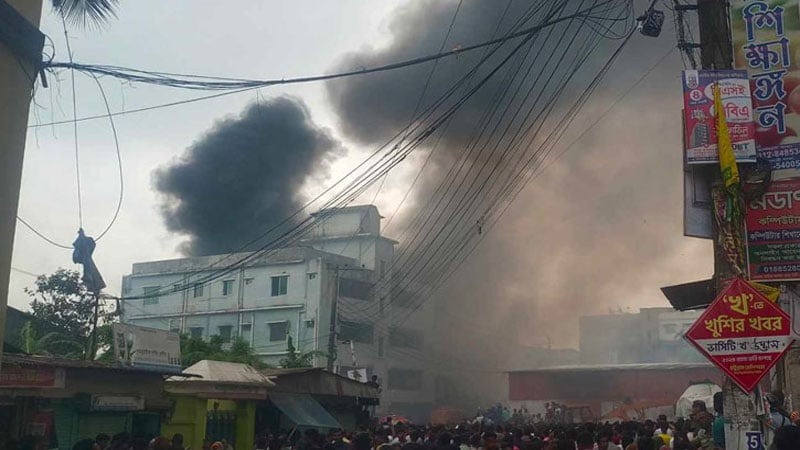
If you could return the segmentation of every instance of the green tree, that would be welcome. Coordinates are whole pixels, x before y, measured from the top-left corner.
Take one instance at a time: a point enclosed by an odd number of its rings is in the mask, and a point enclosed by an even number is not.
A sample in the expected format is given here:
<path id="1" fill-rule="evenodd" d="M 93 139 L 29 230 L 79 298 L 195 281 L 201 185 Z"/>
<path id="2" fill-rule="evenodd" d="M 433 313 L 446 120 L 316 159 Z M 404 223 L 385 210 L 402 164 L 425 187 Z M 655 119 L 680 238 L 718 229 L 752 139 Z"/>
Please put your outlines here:
<path id="1" fill-rule="evenodd" d="M 323 352 L 318 351 L 298 352 L 293 343 L 292 337 L 288 335 L 287 348 L 287 356 L 279 362 L 282 368 L 297 368 L 312 367 L 314 357 L 317 356 L 325 357 L 327 355 Z"/>
<path id="2" fill-rule="evenodd" d="M 187 334 L 184 334 L 180 336 L 181 342 L 181 350 L 182 364 L 184 368 L 203 360 L 210 360 L 242 363 L 250 365 L 256 368 L 263 368 L 268 367 L 255 354 L 247 341 L 240 337 L 235 338 L 231 343 L 228 349 L 224 348 L 226 343 L 220 336 L 214 335 L 207 341 L 200 338 L 194 338 Z"/>
<path id="3" fill-rule="evenodd" d="M 34 288 L 26 288 L 25 292 L 32 298 L 31 307 L 31 315 L 51 325 L 54 330 L 59 336 L 58 340 L 77 342 L 83 346 L 82 357 L 95 358 L 92 352 L 91 337 L 94 318 L 95 298 L 81 281 L 80 272 L 60 268 L 51 275 L 42 275 L 36 279 Z M 101 307 L 99 313 L 98 324 L 102 326 L 113 321 L 116 316 L 116 312 L 107 312 Z M 98 339 L 98 348 L 102 350 L 108 343 Z M 70 352 L 65 352 L 62 356 L 75 356 Z M 53 337 L 48 339 L 57 339 Z"/>
<path id="4" fill-rule="evenodd" d="M 29 354 L 58 355 L 70 358 L 80 358 L 83 356 L 84 346 L 80 343 L 65 336 L 61 333 L 57 332 L 50 332 L 41 336 L 34 326 L 31 321 L 27 321 L 20 332 L 20 344 L 23 351 Z"/>

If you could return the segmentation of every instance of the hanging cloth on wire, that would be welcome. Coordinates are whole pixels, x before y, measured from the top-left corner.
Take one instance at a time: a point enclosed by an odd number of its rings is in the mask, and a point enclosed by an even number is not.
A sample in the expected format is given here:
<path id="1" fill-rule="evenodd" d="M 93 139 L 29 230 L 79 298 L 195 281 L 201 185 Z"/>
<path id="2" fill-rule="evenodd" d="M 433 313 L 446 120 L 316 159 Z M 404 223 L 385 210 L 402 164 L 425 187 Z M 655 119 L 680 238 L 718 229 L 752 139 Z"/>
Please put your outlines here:
<path id="1" fill-rule="evenodd" d="M 83 273 L 82 280 L 89 290 L 98 296 L 100 291 L 107 286 L 93 260 L 92 255 L 96 246 L 95 240 L 91 237 L 86 236 L 82 227 L 78 232 L 78 236 L 73 243 L 73 262 L 83 266 Z"/>

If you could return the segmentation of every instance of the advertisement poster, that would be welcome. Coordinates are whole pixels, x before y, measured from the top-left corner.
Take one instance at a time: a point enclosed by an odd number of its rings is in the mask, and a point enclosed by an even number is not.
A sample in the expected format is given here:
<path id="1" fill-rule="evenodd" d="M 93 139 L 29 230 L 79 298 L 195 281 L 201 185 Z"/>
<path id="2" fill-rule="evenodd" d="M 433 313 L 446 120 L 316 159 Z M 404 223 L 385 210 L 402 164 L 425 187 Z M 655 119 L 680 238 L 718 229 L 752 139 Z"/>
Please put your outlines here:
<path id="1" fill-rule="evenodd" d="M 64 388 L 65 384 L 65 373 L 63 369 L 50 367 L 41 367 L 19 366 L 4 363 L 2 371 L 0 371 L 0 387 L 5 388 Z"/>
<path id="2" fill-rule="evenodd" d="M 181 364 L 180 341 L 178 334 L 173 332 L 162 330 L 131 325 L 115 323 L 112 327 L 113 331 L 115 359 L 121 363 L 144 369 L 175 371 L 177 373 L 181 373 Z"/>
<path id="3" fill-rule="evenodd" d="M 760 152 L 781 146 L 783 149 L 800 146 L 800 61 L 797 57 L 800 46 L 800 12 L 798 8 L 799 0 L 731 0 L 730 5 L 734 63 L 734 68 L 747 70 L 751 83 L 756 139 Z"/>
<path id="4" fill-rule="evenodd" d="M 800 280 L 800 177 L 772 181 L 766 193 L 760 198 L 748 202 L 745 215 L 747 240 L 748 268 L 751 280 L 757 281 Z"/>
<path id="5" fill-rule="evenodd" d="M 713 89 L 714 83 L 719 83 L 721 98 L 724 106 L 726 120 L 737 161 L 742 162 L 754 162 L 756 158 L 755 129 L 750 88 L 747 71 L 739 70 L 685 70 L 683 74 L 684 114 L 684 145 L 687 164 L 714 163 L 718 161 Z"/>
<path id="6" fill-rule="evenodd" d="M 793 342 L 790 330 L 790 318 L 777 304 L 769 300 L 742 278 L 735 278 L 717 297 L 686 333 L 685 337 L 690 342 L 713 363 L 723 371 L 741 388 L 748 393 L 753 390 L 761 379 L 777 363 Z"/>

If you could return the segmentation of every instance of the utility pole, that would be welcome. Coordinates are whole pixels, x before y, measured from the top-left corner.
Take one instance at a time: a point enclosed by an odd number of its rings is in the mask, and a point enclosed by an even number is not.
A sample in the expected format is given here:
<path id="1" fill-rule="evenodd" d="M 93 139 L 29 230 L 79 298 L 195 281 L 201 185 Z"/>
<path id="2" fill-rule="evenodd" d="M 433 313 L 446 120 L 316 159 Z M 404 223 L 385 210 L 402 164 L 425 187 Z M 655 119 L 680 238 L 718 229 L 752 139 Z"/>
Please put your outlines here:
<path id="1" fill-rule="evenodd" d="M 336 337 L 337 339 L 336 329 L 337 313 L 340 281 L 339 268 L 334 266 L 335 286 L 335 292 L 332 299 L 329 330 L 328 343 L 327 368 L 328 372 L 333 372 L 336 347 Z"/>
<path id="2" fill-rule="evenodd" d="M 0 360 L 4 338 L 9 280 L 25 146 L 30 102 L 38 68 L 33 57 L 34 53 L 41 61 L 41 47 L 35 49 L 39 24 L 42 10 L 42 0 L 0 0 Z M 14 41 L 20 46 L 30 51 L 31 59 L 12 46 Z M 34 48 L 30 48 L 30 44 L 34 44 Z"/>
<path id="3" fill-rule="evenodd" d="M 733 68 L 733 53 L 728 14 L 728 2 L 724 0 L 697 0 L 697 9 L 700 32 L 701 65 L 703 69 L 715 69 L 720 70 Z M 764 433 L 763 426 L 757 415 L 758 407 L 750 396 L 737 387 L 727 376 L 723 385 L 726 448 L 737 449 L 751 448 L 748 444 L 748 432 Z M 721 231 L 716 224 L 716 208 L 712 208 L 712 212 L 715 216 L 714 224 L 714 277 L 717 291 L 723 282 L 733 277 L 734 271 L 730 264 L 723 256 L 724 251 L 720 247 L 718 236 Z M 721 186 L 719 165 L 714 165 L 712 171 L 708 174 L 712 191 L 710 198 L 715 199 L 715 190 Z M 734 232 L 739 229 L 734 226 Z"/>

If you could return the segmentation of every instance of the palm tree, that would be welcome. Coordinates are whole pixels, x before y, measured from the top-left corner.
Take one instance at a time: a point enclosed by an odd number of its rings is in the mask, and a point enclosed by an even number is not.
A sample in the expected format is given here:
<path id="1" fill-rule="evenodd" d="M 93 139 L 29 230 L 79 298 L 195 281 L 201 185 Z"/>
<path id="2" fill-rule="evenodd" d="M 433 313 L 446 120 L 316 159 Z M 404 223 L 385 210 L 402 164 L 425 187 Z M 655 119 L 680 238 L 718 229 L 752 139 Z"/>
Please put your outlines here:
<path id="1" fill-rule="evenodd" d="M 20 332 L 20 341 L 22 349 L 25 353 L 31 354 L 48 355 L 57 355 L 74 359 L 83 358 L 84 346 L 80 343 L 73 340 L 58 332 L 51 332 L 39 337 L 31 321 L 27 321 Z"/>
<path id="2" fill-rule="evenodd" d="M 53 8 L 67 21 L 76 26 L 87 28 L 94 26 L 98 27 L 103 25 L 112 19 L 117 17 L 118 0 L 51 0 Z"/>

